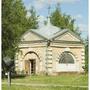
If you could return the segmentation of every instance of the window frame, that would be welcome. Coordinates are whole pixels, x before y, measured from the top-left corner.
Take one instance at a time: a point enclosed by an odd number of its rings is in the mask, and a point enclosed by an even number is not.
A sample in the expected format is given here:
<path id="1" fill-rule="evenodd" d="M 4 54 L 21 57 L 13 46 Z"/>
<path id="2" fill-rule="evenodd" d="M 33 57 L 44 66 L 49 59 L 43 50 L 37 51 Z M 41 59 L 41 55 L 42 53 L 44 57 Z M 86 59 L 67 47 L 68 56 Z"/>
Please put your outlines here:
<path id="1" fill-rule="evenodd" d="M 75 64 L 75 60 L 73 54 L 71 52 L 67 51 L 66 51 L 62 53 L 59 58 L 59 64 Z M 70 62 L 71 61 L 66 61 L 69 60 L 65 57 L 62 57 L 66 55 L 65 54 L 70 56 L 68 56 L 69 59 L 70 57 L 72 61 Z M 67 59 L 63 61 L 64 58 L 65 58 Z M 62 60 L 61 61 L 61 59 L 62 59 Z"/>

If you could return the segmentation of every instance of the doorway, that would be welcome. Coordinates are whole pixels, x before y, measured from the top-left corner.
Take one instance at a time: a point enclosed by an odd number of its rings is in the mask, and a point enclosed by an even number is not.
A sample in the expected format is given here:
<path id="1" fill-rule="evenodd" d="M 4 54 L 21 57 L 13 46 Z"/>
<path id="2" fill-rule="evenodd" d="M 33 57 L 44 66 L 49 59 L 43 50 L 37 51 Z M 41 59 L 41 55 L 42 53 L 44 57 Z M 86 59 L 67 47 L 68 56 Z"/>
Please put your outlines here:
<path id="1" fill-rule="evenodd" d="M 30 51 L 24 55 L 25 67 L 25 74 L 29 75 L 34 74 L 38 74 L 40 68 L 39 64 L 40 65 L 39 61 L 40 59 L 39 55 L 35 52 L 34 51 Z"/>
<path id="2" fill-rule="evenodd" d="M 31 59 L 30 62 L 30 74 L 36 74 L 36 63 L 35 59 Z"/>
<path id="3" fill-rule="evenodd" d="M 25 71 L 27 75 L 36 74 L 36 60 L 34 59 L 28 59 L 30 60 L 26 60 L 25 63 Z"/>

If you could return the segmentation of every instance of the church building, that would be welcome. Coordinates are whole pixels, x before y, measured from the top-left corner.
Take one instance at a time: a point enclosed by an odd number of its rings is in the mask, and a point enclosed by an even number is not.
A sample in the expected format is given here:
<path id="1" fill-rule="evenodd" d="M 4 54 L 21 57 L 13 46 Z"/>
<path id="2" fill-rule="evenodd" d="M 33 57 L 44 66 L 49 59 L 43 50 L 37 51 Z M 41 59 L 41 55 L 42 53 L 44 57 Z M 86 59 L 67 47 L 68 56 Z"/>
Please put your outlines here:
<path id="1" fill-rule="evenodd" d="M 83 66 L 85 65 L 84 45 L 80 37 L 73 32 L 67 29 L 61 29 L 55 26 L 54 26 L 48 21 L 47 25 L 42 26 L 37 29 L 31 29 L 27 31 L 22 35 L 21 40 L 19 44 L 19 47 L 20 51 L 16 53 L 15 64 L 15 69 L 17 73 L 22 73 L 22 72 L 27 75 L 31 75 L 34 74 L 39 75 L 43 74 L 54 75 L 58 75 L 59 73 L 66 72 L 73 72 L 80 73 L 84 72 Z"/>

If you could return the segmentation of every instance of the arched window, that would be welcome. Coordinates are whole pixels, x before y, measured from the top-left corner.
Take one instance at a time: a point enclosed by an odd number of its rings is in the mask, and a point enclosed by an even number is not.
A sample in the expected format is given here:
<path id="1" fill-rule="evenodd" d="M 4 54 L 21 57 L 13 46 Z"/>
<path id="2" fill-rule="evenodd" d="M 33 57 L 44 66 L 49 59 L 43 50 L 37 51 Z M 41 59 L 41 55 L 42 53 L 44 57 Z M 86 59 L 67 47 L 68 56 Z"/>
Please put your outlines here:
<path id="1" fill-rule="evenodd" d="M 59 62 L 60 63 L 67 63 L 74 64 L 74 59 L 70 52 L 63 52 L 60 57 Z"/>

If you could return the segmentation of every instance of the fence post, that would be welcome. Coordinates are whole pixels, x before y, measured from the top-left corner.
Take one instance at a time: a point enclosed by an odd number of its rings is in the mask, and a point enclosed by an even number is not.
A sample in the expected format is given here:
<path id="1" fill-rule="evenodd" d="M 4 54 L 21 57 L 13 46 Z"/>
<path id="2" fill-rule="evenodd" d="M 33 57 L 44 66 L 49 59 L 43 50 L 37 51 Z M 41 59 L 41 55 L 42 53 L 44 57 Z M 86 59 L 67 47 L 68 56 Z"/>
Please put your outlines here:
<path id="1" fill-rule="evenodd" d="M 8 86 L 11 86 L 11 78 L 10 71 L 8 71 Z"/>

